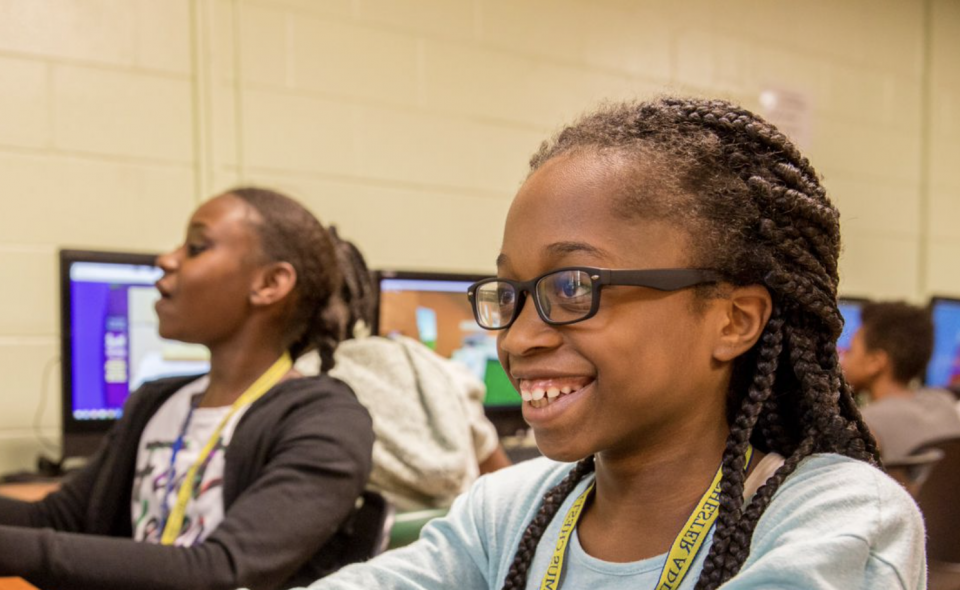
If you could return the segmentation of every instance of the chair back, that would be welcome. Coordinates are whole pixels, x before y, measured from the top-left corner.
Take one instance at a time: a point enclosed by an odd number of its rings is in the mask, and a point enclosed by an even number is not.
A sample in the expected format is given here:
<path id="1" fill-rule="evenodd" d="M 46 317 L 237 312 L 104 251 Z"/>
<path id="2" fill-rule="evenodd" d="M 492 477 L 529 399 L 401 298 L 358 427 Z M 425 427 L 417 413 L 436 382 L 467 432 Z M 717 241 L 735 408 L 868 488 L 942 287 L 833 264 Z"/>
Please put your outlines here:
<path id="1" fill-rule="evenodd" d="M 430 521 L 436 518 L 445 516 L 448 512 L 448 508 L 442 508 L 438 509 L 426 509 L 422 510 L 396 513 L 390 534 L 388 547 L 391 549 L 401 547 L 412 543 L 418 539 L 422 528 Z"/>
<path id="2" fill-rule="evenodd" d="M 365 561 L 381 553 L 386 550 L 393 521 L 394 508 L 380 493 L 366 489 L 357 500 L 357 508 L 341 529 L 348 539 L 343 557 L 343 564 Z"/>
<path id="3" fill-rule="evenodd" d="M 960 486 L 960 437 L 955 437 L 924 444 L 916 453 L 937 449 L 943 453 L 943 457 L 933 466 L 919 490 L 916 500 L 924 516 L 927 533 L 927 554 L 929 560 L 960 565 L 960 502 L 957 497 Z"/>

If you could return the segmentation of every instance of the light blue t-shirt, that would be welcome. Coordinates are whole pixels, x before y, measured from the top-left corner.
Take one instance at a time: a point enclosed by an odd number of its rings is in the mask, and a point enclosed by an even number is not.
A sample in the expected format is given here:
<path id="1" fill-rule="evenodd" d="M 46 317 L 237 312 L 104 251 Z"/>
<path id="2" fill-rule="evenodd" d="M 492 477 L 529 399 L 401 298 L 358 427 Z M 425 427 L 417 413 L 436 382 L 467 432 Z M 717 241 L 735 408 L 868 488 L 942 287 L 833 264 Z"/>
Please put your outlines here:
<path id="1" fill-rule="evenodd" d="M 726 590 L 783 589 L 923 589 L 927 585 L 923 521 L 914 501 L 898 484 L 874 467 L 839 455 L 823 454 L 806 458 L 781 487 L 757 525 L 748 557 L 739 574 L 722 587 Z M 342 570 L 311 585 L 310 590 L 390 588 L 437 590 L 453 588 L 460 590 L 501 589 L 524 529 L 536 513 L 544 493 L 562 479 L 572 466 L 539 458 L 481 478 L 468 493 L 456 501 L 447 517 L 429 523 L 416 543 Z M 667 554 L 632 563 L 609 563 L 585 554 L 576 536 L 571 537 L 562 589 L 654 589 Z M 564 516 L 572 503 L 593 477 L 584 478 L 566 500 L 543 535 L 531 565 L 527 589 L 539 588 Z M 712 536 L 711 532 L 679 590 L 693 590 L 702 567 Z"/>

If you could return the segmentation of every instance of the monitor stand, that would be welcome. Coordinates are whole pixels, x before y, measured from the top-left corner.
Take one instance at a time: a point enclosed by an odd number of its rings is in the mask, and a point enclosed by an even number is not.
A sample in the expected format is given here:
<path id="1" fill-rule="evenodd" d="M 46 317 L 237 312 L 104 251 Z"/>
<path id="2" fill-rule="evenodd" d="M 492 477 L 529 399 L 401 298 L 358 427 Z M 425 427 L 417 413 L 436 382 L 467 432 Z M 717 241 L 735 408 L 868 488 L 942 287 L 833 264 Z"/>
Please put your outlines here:
<path id="1" fill-rule="evenodd" d="M 62 442 L 63 462 L 69 458 L 87 458 L 94 454 L 99 448 L 105 437 L 105 433 L 95 432 L 78 433 L 74 432 L 70 433 L 64 432 Z"/>

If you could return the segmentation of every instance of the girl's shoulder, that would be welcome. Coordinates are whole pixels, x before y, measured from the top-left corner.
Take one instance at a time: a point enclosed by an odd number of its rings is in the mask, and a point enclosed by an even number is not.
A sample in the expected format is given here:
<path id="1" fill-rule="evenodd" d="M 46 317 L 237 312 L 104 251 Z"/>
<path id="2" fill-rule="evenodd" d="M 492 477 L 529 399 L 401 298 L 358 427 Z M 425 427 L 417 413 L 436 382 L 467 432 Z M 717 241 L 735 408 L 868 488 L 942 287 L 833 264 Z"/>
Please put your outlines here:
<path id="1" fill-rule="evenodd" d="M 904 488 L 877 467 L 864 461 L 833 453 L 817 453 L 803 459 L 793 474 L 785 481 L 781 491 L 803 496 L 813 493 L 825 493 L 830 491 L 834 494 L 846 496 L 858 496 L 896 502 L 906 501 L 913 506 L 913 501 Z"/>
<path id="2" fill-rule="evenodd" d="M 342 380 L 325 373 L 313 375 L 306 375 L 282 381 L 275 386 L 276 391 L 291 395 L 295 395 L 307 397 L 332 397 L 336 398 L 346 396 L 354 399 L 353 391 L 349 385 Z"/>
<path id="3" fill-rule="evenodd" d="M 754 547 L 767 543 L 776 544 L 788 534 L 791 539 L 807 538 L 821 542 L 827 539 L 844 537 L 858 540 L 873 553 L 910 554 L 923 545 L 924 529 L 922 516 L 915 502 L 905 489 L 881 470 L 865 462 L 834 454 L 816 454 L 802 460 L 794 473 L 787 477 L 759 521 L 754 538 Z"/>
<path id="4" fill-rule="evenodd" d="M 454 553 L 466 552 L 480 565 L 487 580 L 501 580 L 522 534 L 537 512 L 545 494 L 569 473 L 574 464 L 556 462 L 543 457 L 525 461 L 480 477 L 467 492 L 456 499 L 446 517 L 433 520 L 425 526 L 415 555 L 428 555 L 437 547 L 454 547 Z"/>
<path id="5" fill-rule="evenodd" d="M 521 491 L 528 493 L 546 492 L 558 483 L 571 471 L 575 464 L 554 461 L 546 457 L 541 456 L 514 464 L 481 477 L 487 489 L 487 493 L 496 495 L 505 490 L 515 493 Z"/>
<path id="6" fill-rule="evenodd" d="M 251 410 L 255 408 L 258 412 L 277 413 L 281 415 L 299 415 L 305 420 L 310 420 L 312 415 L 354 411 L 368 418 L 368 412 L 358 400 L 351 386 L 341 380 L 324 373 L 312 376 L 305 376 L 287 380 L 276 385 L 273 391 L 257 400 Z"/>
<path id="7" fill-rule="evenodd" d="M 573 467 L 573 464 L 556 462 L 544 457 L 540 457 L 518 463 L 506 468 L 481 476 L 471 487 L 467 493 L 459 497 L 451 509 L 451 513 L 458 513 L 494 530 L 511 530 L 502 528 L 518 522 L 526 523 L 539 507 L 545 494 L 565 477 Z"/>
<path id="8" fill-rule="evenodd" d="M 475 518 L 481 521 L 491 530 L 507 531 L 512 530 L 520 534 L 539 509 L 545 495 L 555 486 L 562 481 L 573 468 L 574 464 L 557 462 L 544 457 L 540 457 L 518 463 L 507 468 L 480 477 L 469 493 L 469 502 L 472 506 Z M 578 487 L 586 487 L 586 482 L 594 478 L 591 473 L 581 481 Z M 515 546 L 515 541 L 506 544 Z"/>
<path id="9" fill-rule="evenodd" d="M 835 587 L 891 587 L 918 588 L 925 574 L 923 519 L 915 503 L 902 487 L 880 470 L 864 462 L 834 454 L 816 454 L 802 460 L 793 474 L 786 478 L 757 524 L 751 543 L 749 556 L 731 588 L 790 587 L 818 588 Z"/>
<path id="10" fill-rule="evenodd" d="M 832 453 L 813 454 L 802 460 L 793 474 L 786 478 L 767 512 L 783 510 L 789 505 L 795 508 L 816 507 L 822 510 L 828 509 L 836 516 L 855 514 L 862 520 L 875 521 L 887 514 L 894 513 L 921 521 L 919 510 L 909 493 L 898 483 L 878 468 L 863 461 Z M 801 513 L 816 516 L 816 512 L 805 508 Z"/>

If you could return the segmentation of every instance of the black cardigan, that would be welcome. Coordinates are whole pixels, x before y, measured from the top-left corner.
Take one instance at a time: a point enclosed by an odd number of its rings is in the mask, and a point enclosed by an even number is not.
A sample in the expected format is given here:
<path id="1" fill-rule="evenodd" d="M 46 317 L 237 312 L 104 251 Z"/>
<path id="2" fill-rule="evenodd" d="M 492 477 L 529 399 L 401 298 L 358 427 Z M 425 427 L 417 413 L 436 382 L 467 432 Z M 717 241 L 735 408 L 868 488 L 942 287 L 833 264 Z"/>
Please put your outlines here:
<path id="1" fill-rule="evenodd" d="M 371 419 L 346 384 L 324 375 L 285 381 L 254 403 L 240 419 L 225 455 L 223 491 L 224 521 L 198 546 L 184 548 L 141 543 L 132 541 L 131 497 L 139 438 L 149 419 L 170 396 L 195 377 L 164 379 L 143 385 L 128 401 L 123 415 L 90 463 L 64 481 L 61 489 L 36 504 L 0 498 L 0 548 L 0 576 L 20 576 L 45 590 L 122 589 L 272 589 L 307 583 L 340 568 L 344 542 L 340 526 L 349 515 L 370 474 L 373 437 Z"/>

